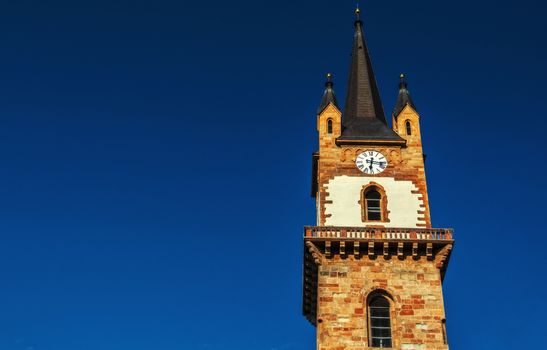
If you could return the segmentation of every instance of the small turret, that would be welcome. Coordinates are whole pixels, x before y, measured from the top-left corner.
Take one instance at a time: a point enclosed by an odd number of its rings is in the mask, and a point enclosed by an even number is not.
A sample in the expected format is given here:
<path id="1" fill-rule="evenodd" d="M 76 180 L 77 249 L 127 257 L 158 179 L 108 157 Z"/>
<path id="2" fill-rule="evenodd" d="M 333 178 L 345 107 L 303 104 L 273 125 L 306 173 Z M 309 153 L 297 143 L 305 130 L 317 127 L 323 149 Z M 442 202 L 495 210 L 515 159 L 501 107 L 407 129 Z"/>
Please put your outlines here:
<path id="1" fill-rule="evenodd" d="M 325 90 L 319 107 L 317 111 L 317 114 L 321 114 L 326 107 L 331 103 L 337 108 L 339 109 L 339 108 L 335 94 L 333 88 L 334 84 L 332 81 L 332 74 L 328 72 L 327 76 L 327 80 L 325 84 Z"/>
<path id="2" fill-rule="evenodd" d="M 393 110 L 393 117 L 396 118 L 408 104 L 411 107 L 417 112 L 417 110 L 413 102 L 409 92 L 407 84 L 405 74 L 400 74 L 399 92 L 396 104 Z"/>

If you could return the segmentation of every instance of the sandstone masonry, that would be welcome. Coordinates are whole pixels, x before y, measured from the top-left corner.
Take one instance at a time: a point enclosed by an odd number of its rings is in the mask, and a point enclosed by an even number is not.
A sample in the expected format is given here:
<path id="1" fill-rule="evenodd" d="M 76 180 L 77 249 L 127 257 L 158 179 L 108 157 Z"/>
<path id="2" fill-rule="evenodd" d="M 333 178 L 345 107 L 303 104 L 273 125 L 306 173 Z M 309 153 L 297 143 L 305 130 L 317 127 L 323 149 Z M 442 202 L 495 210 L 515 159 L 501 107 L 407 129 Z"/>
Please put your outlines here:
<path id="1" fill-rule="evenodd" d="M 452 230 L 432 228 L 420 124 L 420 116 L 410 96 L 405 78 L 401 75 L 397 103 L 391 116 L 392 127 L 387 124 L 362 28 L 359 9 L 357 11 L 348 89 L 344 114 L 339 107 L 334 92 L 330 73 L 317 116 L 319 148 L 312 158 L 312 195 L 316 201 L 317 217 L 316 226 L 304 227 L 303 271 L 303 314 L 317 329 L 317 350 L 359 350 L 381 348 L 409 350 L 433 350 L 448 349 L 442 283 L 454 243 Z"/>

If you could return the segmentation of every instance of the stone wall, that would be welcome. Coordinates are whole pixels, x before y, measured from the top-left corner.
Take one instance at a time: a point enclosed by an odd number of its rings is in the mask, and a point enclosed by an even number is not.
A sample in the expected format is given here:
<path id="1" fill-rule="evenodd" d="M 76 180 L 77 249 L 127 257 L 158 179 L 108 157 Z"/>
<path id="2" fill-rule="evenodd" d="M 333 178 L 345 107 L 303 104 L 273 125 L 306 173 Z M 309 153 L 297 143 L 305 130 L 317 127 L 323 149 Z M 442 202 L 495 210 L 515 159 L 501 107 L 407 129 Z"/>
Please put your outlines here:
<path id="1" fill-rule="evenodd" d="M 326 259 L 319 268 L 318 284 L 317 337 L 317 349 L 322 350 L 356 350 L 369 349 L 367 310 L 366 300 L 370 294 L 379 291 L 385 291 L 391 303 L 391 313 L 393 348 L 397 349 L 416 350 L 449 349 L 445 343 L 444 320 L 445 319 L 440 272 L 433 260 L 427 260 L 425 256 L 400 258 L 396 256 L 357 257 L 353 256 L 342 258 L 338 254 L 330 259 Z"/>
<path id="2" fill-rule="evenodd" d="M 333 214 L 326 209 L 333 201 L 332 197 L 337 195 L 330 192 L 328 185 L 330 181 L 337 177 L 344 176 L 365 178 L 372 182 L 385 177 L 398 181 L 410 181 L 415 189 L 409 194 L 415 194 L 420 202 L 418 210 L 402 214 L 407 217 L 411 214 L 417 224 L 410 227 L 418 227 L 431 228 L 431 223 L 421 139 L 418 114 L 411 108 L 407 107 L 403 110 L 398 118 L 394 118 L 394 130 L 399 132 L 400 136 L 408 142 L 405 146 L 393 145 L 386 143 L 379 143 L 367 145 L 338 145 L 336 139 L 341 135 L 341 112 L 331 104 L 317 118 L 317 128 L 319 135 L 319 156 L 317 177 L 318 191 L 316 195 L 318 217 L 316 225 L 332 225 L 328 220 Z M 377 175 L 364 175 L 355 165 L 355 159 L 361 152 L 372 149 L 381 152 L 387 159 L 389 164 L 385 171 Z M 412 123 L 412 135 L 407 135 L 402 126 L 409 119 Z M 327 131 L 327 122 L 330 118 L 333 122 L 333 131 L 330 135 Z M 376 227 L 385 225 L 375 223 Z M 349 226 L 349 222 L 341 225 Z"/>

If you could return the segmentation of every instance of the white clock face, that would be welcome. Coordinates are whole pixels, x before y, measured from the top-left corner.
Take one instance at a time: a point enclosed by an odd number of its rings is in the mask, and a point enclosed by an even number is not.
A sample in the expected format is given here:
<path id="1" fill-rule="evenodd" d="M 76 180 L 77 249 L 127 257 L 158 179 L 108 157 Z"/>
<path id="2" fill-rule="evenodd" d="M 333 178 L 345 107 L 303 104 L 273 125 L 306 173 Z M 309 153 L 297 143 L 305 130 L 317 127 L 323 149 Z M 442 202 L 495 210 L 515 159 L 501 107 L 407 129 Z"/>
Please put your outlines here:
<path id="1" fill-rule="evenodd" d="M 388 164 L 387 160 L 383 154 L 377 151 L 373 150 L 368 150 L 359 154 L 356 159 L 356 165 L 359 170 L 366 174 L 378 174 L 382 172 L 387 168 Z"/>

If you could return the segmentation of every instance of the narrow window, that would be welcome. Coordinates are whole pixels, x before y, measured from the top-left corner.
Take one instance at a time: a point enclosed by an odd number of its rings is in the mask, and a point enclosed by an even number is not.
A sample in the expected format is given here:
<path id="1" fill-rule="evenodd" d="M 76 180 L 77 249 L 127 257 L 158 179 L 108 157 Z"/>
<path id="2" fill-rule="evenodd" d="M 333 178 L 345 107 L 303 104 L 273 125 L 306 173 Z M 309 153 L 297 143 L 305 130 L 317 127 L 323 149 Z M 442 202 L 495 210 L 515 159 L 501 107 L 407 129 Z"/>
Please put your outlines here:
<path id="1" fill-rule="evenodd" d="M 332 134 L 332 119 L 328 119 L 327 124 L 327 132 L 328 134 Z"/>
<path id="2" fill-rule="evenodd" d="M 408 135 L 412 135 L 412 132 L 411 123 L 408 119 L 405 124 L 406 126 L 406 134 Z"/>
<path id="3" fill-rule="evenodd" d="M 382 220 L 382 204 L 381 206 L 382 196 L 376 189 L 372 189 L 367 191 L 365 195 L 366 207 L 366 221 L 378 221 Z"/>
<path id="4" fill-rule="evenodd" d="M 370 343 L 371 347 L 388 348 L 392 347 L 391 329 L 390 310 L 390 302 L 383 296 L 378 295 L 372 298 L 369 303 L 369 314 L 370 336 Z"/>

